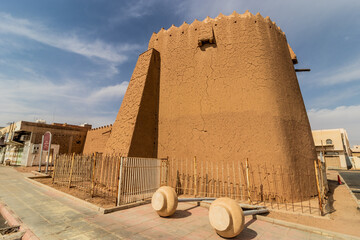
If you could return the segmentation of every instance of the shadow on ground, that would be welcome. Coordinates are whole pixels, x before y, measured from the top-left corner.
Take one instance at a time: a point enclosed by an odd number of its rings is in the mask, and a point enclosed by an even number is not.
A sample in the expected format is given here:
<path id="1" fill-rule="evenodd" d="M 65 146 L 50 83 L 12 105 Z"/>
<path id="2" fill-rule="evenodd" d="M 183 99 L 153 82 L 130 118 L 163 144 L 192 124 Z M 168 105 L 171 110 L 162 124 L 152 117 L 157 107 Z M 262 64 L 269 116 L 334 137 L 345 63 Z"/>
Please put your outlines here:
<path id="1" fill-rule="evenodd" d="M 329 192 L 327 194 L 327 201 L 325 207 L 325 212 L 327 212 L 323 215 L 326 215 L 334 212 L 337 210 L 334 207 L 334 203 L 336 200 L 334 199 L 334 195 L 335 189 L 339 186 L 337 181 L 333 180 L 328 180 Z"/>

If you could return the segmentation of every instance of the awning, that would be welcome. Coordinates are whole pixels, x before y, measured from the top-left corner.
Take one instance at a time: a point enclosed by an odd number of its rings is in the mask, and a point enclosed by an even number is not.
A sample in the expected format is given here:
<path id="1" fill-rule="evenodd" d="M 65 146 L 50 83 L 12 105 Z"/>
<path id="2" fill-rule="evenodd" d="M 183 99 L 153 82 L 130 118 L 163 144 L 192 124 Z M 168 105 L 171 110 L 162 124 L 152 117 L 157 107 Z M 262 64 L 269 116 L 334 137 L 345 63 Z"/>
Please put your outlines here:
<path id="1" fill-rule="evenodd" d="M 10 141 L 5 142 L 6 145 L 23 146 L 25 145 L 22 143 L 10 140 Z"/>

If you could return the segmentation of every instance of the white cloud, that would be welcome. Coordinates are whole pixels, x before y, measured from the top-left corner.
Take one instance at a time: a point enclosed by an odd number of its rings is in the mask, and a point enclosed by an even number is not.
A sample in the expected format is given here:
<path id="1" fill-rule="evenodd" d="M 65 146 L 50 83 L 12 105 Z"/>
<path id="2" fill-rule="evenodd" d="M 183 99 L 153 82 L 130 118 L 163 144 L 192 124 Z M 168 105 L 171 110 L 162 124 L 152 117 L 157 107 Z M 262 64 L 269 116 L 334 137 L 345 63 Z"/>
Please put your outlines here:
<path id="1" fill-rule="evenodd" d="M 314 130 L 325 129 L 342 128 L 346 129 L 349 137 L 349 140 L 353 146 L 355 144 L 360 144 L 360 127 L 359 123 L 360 115 L 360 105 L 353 105 L 351 106 L 341 106 L 331 109 L 323 108 L 325 109 L 311 109 L 308 111 L 308 115 L 312 129 Z"/>
<path id="2" fill-rule="evenodd" d="M 347 83 L 355 81 L 360 81 L 360 56 L 358 59 L 352 60 L 350 64 L 346 64 L 334 70 L 327 70 L 323 72 L 318 73 L 315 77 L 317 78 L 316 83 L 320 85 L 325 86 Z"/>
<path id="3" fill-rule="evenodd" d="M 344 104 L 351 99 L 356 99 L 360 94 L 360 86 L 356 85 L 347 85 L 343 88 L 334 88 L 325 91 L 320 88 L 318 90 L 318 94 L 313 95 L 311 99 L 306 103 L 312 108 L 324 108 L 338 106 L 342 104 Z"/>
<path id="4" fill-rule="evenodd" d="M 196 18 L 202 21 L 206 16 L 215 17 L 221 12 L 225 15 L 231 14 L 234 10 L 241 14 L 248 10 L 253 14 L 260 12 L 264 17 L 269 16 L 272 20 L 277 22 L 277 25 L 283 29 L 285 33 L 293 39 L 299 38 L 304 39 L 304 35 L 311 37 L 312 33 L 322 29 L 322 24 L 327 24 L 329 20 L 335 19 L 339 17 L 346 18 L 347 16 L 343 14 L 350 11 L 353 12 L 360 9 L 360 1 L 356 0 L 331 1 L 325 0 L 319 0 L 315 1 L 309 0 L 298 1 L 292 0 L 288 1 L 280 0 L 264 1 L 234 0 L 214 1 L 202 0 L 183 0 L 178 6 L 178 14 L 185 17 L 186 21 L 191 22 Z"/>
<path id="5" fill-rule="evenodd" d="M 6 13 L 0 13 L 0 33 L 7 34 L 13 34 L 31 39 L 50 46 L 85 56 L 89 58 L 98 58 L 117 63 L 121 63 L 128 59 L 125 52 L 139 49 L 139 45 L 135 44 L 128 44 L 112 45 L 97 39 L 93 41 L 82 39 L 74 33 L 61 33 L 55 32 L 38 22 L 33 22 L 26 19 L 16 18 Z"/>
<path id="6" fill-rule="evenodd" d="M 1 112 L 0 117 L 0 126 L 4 125 L 8 122 L 23 120 L 33 121 L 38 118 L 44 119 L 48 122 L 65 122 L 75 124 L 80 124 L 84 122 L 98 126 L 112 123 L 115 119 L 118 109 L 113 110 L 105 110 L 107 106 L 118 102 L 120 107 L 121 99 L 125 93 L 129 82 L 123 82 L 117 85 L 104 87 L 97 90 L 93 86 L 89 86 L 71 79 L 62 80 L 62 83 L 54 83 L 44 78 L 40 80 L 32 79 L 8 79 L 4 76 L 0 75 L 1 90 L 2 90 L 0 105 Z"/>
<path id="7" fill-rule="evenodd" d="M 116 84 L 118 85 L 104 87 L 90 94 L 87 100 L 90 103 L 94 103 L 104 101 L 111 99 L 113 99 L 113 100 L 122 98 L 124 96 L 127 89 L 128 85 L 129 82 L 125 81 L 120 84 Z"/>
<path id="8" fill-rule="evenodd" d="M 161 5 L 161 2 L 166 2 L 166 0 L 140 0 L 136 1 L 129 1 L 127 5 L 124 7 L 123 5 L 125 4 L 121 3 L 119 8 L 119 12 L 116 16 L 112 16 L 109 20 L 116 23 L 124 20 L 128 20 L 128 18 L 140 18 L 144 16 L 151 15 L 149 14 L 154 13 L 154 8 L 156 12 L 156 6 L 160 3 Z"/>

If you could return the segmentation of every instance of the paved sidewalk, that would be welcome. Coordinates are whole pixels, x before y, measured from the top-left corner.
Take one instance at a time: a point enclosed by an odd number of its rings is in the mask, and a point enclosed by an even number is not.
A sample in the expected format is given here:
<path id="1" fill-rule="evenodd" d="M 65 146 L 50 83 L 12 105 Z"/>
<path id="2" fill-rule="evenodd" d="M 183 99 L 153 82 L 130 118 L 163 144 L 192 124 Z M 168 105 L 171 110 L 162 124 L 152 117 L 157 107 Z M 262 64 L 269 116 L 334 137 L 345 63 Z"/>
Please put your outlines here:
<path id="1" fill-rule="evenodd" d="M 170 218 L 161 218 L 154 212 L 149 204 L 109 214 L 103 215 L 96 211 L 83 206 L 79 203 L 58 193 L 38 186 L 27 181 L 22 174 L 11 168 L 0 166 L 0 201 L 4 203 L 41 239 L 47 240 L 58 239 L 170 239 L 221 239 L 210 226 L 208 219 L 208 209 L 201 207 L 197 207 L 187 203 L 180 203 L 177 212 Z M 285 227 L 246 217 L 246 228 L 236 239 L 309 239 L 332 239 L 316 234 Z"/>

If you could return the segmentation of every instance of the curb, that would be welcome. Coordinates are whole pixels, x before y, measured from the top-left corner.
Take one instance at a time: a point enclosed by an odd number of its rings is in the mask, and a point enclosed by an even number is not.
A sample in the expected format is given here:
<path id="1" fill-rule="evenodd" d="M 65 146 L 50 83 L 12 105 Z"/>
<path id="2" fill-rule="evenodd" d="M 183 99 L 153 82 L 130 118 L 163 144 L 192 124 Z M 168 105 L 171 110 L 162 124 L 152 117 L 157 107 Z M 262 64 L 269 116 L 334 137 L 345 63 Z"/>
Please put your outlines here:
<path id="1" fill-rule="evenodd" d="M 254 218 L 259 220 L 264 221 L 275 224 L 296 229 L 313 233 L 323 235 L 321 236 L 334 237 L 341 239 L 352 240 L 360 240 L 360 238 L 355 236 L 330 231 L 318 228 L 295 223 L 285 221 L 272 218 L 259 215 L 255 215 Z"/>
<path id="2" fill-rule="evenodd" d="M 66 193 L 63 192 L 57 189 L 53 188 L 49 186 L 36 181 L 36 180 L 33 179 L 44 178 L 48 178 L 45 176 L 36 176 L 32 177 L 25 177 L 26 180 L 33 184 L 46 189 L 50 191 L 53 191 L 72 200 L 76 201 L 89 208 L 99 212 L 101 214 L 106 214 L 126 209 L 146 204 L 150 203 L 150 200 L 147 200 L 128 204 L 120 206 L 110 207 L 112 208 L 106 208 L 100 207 L 85 200 L 76 197 L 70 194 Z"/>
<path id="3" fill-rule="evenodd" d="M 36 178 L 38 176 L 51 177 L 50 175 L 36 171 L 31 171 L 31 173 L 35 175 Z"/>
<path id="4" fill-rule="evenodd" d="M 285 211 L 287 210 L 270 209 L 268 207 L 269 212 L 279 213 L 292 215 L 295 216 L 302 216 L 314 218 L 319 219 L 324 219 L 331 220 L 330 215 L 325 215 L 323 216 L 306 213 L 299 212 Z"/>
<path id="5" fill-rule="evenodd" d="M 133 203 L 131 203 L 124 205 L 114 207 L 110 208 L 104 208 L 103 210 L 103 214 L 106 214 L 122 210 L 134 207 L 136 207 L 138 206 L 147 204 L 151 202 L 150 198 L 149 200 L 141 201 Z"/>
<path id="6" fill-rule="evenodd" d="M 27 240 L 40 240 L 21 220 L 21 219 L 17 217 L 15 213 L 7 207 L 7 205 L 1 202 L 0 203 L 0 213 L 8 223 L 11 226 L 20 226 L 20 230 L 17 234 L 21 237 L 18 239 Z M 11 239 L 13 238 L 8 238 Z"/>

